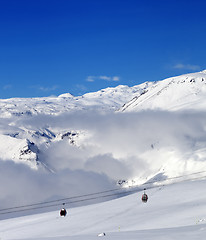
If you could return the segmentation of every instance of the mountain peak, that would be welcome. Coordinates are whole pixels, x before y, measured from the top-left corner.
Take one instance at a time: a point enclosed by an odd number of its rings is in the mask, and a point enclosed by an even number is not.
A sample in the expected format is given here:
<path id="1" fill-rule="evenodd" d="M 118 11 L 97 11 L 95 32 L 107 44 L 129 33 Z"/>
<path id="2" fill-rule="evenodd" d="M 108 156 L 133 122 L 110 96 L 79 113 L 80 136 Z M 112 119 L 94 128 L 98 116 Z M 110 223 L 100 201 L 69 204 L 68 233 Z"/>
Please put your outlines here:
<path id="1" fill-rule="evenodd" d="M 60 98 L 72 98 L 73 96 L 73 95 L 69 93 L 65 93 L 58 96 Z"/>
<path id="2" fill-rule="evenodd" d="M 129 102 L 122 107 L 121 111 L 137 111 L 149 109 L 155 110 L 156 109 L 175 111 L 176 110 L 187 110 L 191 109 L 200 110 L 205 110 L 206 106 L 205 102 L 206 96 L 206 70 L 195 73 L 185 74 L 180 76 L 174 77 L 159 81 L 152 85 L 148 85 L 141 94 L 136 96 Z"/>

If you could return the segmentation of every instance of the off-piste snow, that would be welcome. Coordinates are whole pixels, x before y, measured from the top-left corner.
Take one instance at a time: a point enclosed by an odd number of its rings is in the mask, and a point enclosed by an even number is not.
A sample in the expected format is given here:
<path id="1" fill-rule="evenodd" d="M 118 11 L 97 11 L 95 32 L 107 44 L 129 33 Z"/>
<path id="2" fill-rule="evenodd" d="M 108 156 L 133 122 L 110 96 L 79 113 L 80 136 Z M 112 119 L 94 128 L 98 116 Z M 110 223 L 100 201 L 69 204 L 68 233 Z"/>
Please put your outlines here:
<path id="1" fill-rule="evenodd" d="M 0 99 L 0 108 L 0 239 L 24 239 L 43 240 L 70 239 L 74 240 L 111 239 L 126 240 L 124 239 L 161 240 L 179 239 L 184 240 L 205 239 L 206 231 L 206 195 L 205 190 L 206 184 L 206 71 L 196 73 L 186 74 L 155 82 L 147 82 L 132 87 L 124 86 L 103 89 L 97 92 L 76 96 L 66 93 L 57 97 Z M 142 195 L 145 191 L 148 197 L 146 202 L 142 202 Z M 60 211 L 64 207 L 66 211 L 65 216 L 60 216 Z"/>

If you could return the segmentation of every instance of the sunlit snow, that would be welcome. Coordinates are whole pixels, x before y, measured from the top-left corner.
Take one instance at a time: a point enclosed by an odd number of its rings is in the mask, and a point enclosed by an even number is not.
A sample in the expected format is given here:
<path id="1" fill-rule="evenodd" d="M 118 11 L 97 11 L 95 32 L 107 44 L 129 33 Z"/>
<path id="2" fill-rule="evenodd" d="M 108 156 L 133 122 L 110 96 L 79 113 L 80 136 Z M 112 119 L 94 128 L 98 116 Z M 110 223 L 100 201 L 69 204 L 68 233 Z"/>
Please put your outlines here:
<path id="1" fill-rule="evenodd" d="M 204 239 L 205 231 L 205 204 L 206 196 L 204 192 L 205 184 L 206 160 L 206 71 L 171 78 L 156 82 L 147 82 L 133 87 L 121 86 L 106 89 L 76 97 L 68 93 L 55 97 L 23 99 L 17 98 L 0 100 L 0 182 L 0 239 L 96 239 L 100 237 L 104 239 L 180 239 Z M 43 202 L 48 202 L 69 197 L 104 191 L 115 188 L 128 190 L 134 188 L 137 192 L 128 196 L 111 196 L 107 198 L 94 199 L 88 202 L 74 202 L 66 206 L 69 214 L 64 218 L 60 218 L 58 210 L 62 207 L 62 202 L 53 208 L 4 214 L 2 209 L 15 207 Z M 149 200 L 145 205 L 141 201 L 141 195 L 143 190 L 142 186 L 146 186 Z M 170 185 L 174 180 L 179 183 Z M 160 185 L 154 184 L 157 180 Z"/>

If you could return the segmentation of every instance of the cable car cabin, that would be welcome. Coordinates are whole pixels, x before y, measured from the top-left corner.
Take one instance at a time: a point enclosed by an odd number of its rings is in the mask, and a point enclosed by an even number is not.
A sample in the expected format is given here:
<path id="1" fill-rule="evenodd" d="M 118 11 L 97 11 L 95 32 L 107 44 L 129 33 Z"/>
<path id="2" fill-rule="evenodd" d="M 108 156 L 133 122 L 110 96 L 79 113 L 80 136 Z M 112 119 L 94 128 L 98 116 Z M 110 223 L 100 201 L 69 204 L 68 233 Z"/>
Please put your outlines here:
<path id="1" fill-rule="evenodd" d="M 64 208 L 63 207 L 60 211 L 60 216 L 65 217 L 67 213 L 66 209 Z"/>
<path id="2" fill-rule="evenodd" d="M 142 202 L 146 203 L 148 201 L 148 197 L 146 193 L 145 192 L 142 196 Z"/>

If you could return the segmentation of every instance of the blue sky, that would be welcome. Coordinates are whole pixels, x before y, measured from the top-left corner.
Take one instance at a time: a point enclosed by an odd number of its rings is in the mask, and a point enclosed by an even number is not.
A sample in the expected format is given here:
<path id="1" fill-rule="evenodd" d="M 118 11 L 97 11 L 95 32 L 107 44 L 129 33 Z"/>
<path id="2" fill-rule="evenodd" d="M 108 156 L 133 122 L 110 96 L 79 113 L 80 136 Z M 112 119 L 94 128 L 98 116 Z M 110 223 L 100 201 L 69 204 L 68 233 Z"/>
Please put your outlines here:
<path id="1" fill-rule="evenodd" d="M 206 6 L 206 1 L 174 0 L 85 0 L 0 0 L 0 98 L 21 97 L 36 97 L 57 95 L 68 92 L 76 96 L 89 92 L 99 90 L 103 88 L 116 86 L 122 84 L 132 86 L 147 81 L 154 81 L 185 73 L 200 71 L 206 69 L 206 16 L 205 12 Z"/>

